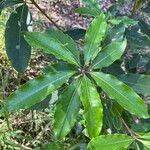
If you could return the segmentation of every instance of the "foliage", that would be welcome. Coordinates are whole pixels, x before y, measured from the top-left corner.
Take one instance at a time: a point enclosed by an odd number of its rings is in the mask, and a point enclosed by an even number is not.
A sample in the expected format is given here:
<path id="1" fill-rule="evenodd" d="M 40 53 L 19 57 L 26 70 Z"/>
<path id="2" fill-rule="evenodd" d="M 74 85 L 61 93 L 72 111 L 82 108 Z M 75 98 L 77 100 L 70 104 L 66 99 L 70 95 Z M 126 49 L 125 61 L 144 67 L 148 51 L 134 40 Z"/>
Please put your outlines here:
<path id="1" fill-rule="evenodd" d="M 144 129 L 138 129 L 135 125 L 134 118 L 143 118 L 143 120 L 148 120 L 150 116 L 148 113 L 148 108 L 143 99 L 137 93 L 144 95 L 149 95 L 149 75 L 142 75 L 133 71 L 139 61 L 139 57 L 132 59 L 132 66 L 130 66 L 130 61 L 122 59 L 127 49 L 133 52 L 140 49 L 147 49 L 150 47 L 149 28 L 148 24 L 140 18 L 136 20 L 127 16 L 119 16 L 117 7 L 109 8 L 108 12 L 104 14 L 101 8 L 95 0 L 83 0 L 84 6 L 76 9 L 76 12 L 86 15 L 92 16 L 94 18 L 86 30 L 67 31 L 64 33 L 51 27 L 43 32 L 29 32 L 29 26 L 32 26 L 32 18 L 27 5 L 26 1 L 19 0 L 11 1 L 0 0 L 0 11 L 5 8 L 10 6 L 19 5 L 11 14 L 7 22 L 5 32 L 5 42 L 7 54 L 13 66 L 20 76 L 26 70 L 31 56 L 31 47 L 43 49 L 43 52 L 56 56 L 56 64 L 51 64 L 45 68 L 42 75 L 29 81 L 20 87 L 7 98 L 0 110 L 0 114 L 6 116 L 10 113 L 18 111 L 21 109 L 28 109 L 44 100 L 58 89 L 58 98 L 54 115 L 54 120 L 53 129 L 55 141 L 44 145 L 44 149 L 64 149 L 60 141 L 67 137 L 71 131 L 75 128 L 76 124 L 81 124 L 82 132 L 87 138 L 88 143 L 87 148 L 97 150 L 100 146 L 102 150 L 108 149 L 115 150 L 126 149 L 135 145 L 141 145 L 149 148 L 149 133 L 144 132 L 149 132 L 144 125 L 141 119 L 141 123 Z M 84 40 L 83 51 L 79 50 L 75 42 L 71 37 L 75 39 L 82 37 L 85 33 Z M 141 1 L 136 1 L 133 10 L 141 9 L 148 14 L 147 5 L 143 10 Z M 40 10 L 41 10 L 34 0 L 30 1 Z M 125 63 L 124 71 L 120 66 Z M 147 59 L 147 64 L 150 62 Z M 110 132 L 113 134 L 108 134 Z"/>

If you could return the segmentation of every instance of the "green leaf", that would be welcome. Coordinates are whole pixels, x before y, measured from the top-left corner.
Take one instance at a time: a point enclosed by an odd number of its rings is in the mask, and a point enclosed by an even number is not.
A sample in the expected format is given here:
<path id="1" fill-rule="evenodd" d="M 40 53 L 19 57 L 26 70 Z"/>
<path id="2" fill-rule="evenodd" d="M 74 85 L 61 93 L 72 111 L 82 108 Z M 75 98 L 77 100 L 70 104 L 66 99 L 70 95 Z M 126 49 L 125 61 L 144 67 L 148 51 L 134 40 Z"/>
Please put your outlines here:
<path id="1" fill-rule="evenodd" d="M 77 71 L 77 66 L 71 65 L 73 64 L 67 64 L 69 63 L 59 61 L 59 62 L 55 64 L 51 64 L 49 65 L 45 68 L 43 70 L 44 73 L 48 73 L 52 72 L 59 73 L 61 71 Z"/>
<path id="2" fill-rule="evenodd" d="M 94 16 L 95 17 L 99 15 L 100 15 L 101 11 L 101 9 L 97 1 L 95 0 L 83 0 L 84 7 L 80 7 L 76 9 L 75 8 L 75 12 L 79 13 L 83 15 Z"/>
<path id="3" fill-rule="evenodd" d="M 63 45 L 64 45 L 65 48 L 72 53 L 77 62 L 80 63 L 79 52 L 79 51 L 76 46 L 76 44 L 73 39 L 66 34 L 65 34 L 62 32 L 58 30 L 56 30 L 52 28 L 49 28 L 44 32 L 47 33 L 59 43 Z"/>
<path id="4" fill-rule="evenodd" d="M 16 70 L 16 71 L 20 73 L 24 72 L 28 65 L 30 59 L 31 53 L 31 48 L 25 40 L 21 32 L 24 31 L 28 31 L 28 27 L 31 23 L 31 18 L 27 5 L 23 5 L 19 7 L 10 15 L 6 25 L 5 35 L 5 39 L 6 51 L 9 58 L 13 66 Z"/>
<path id="5" fill-rule="evenodd" d="M 84 49 L 84 59 L 86 66 L 89 63 L 90 59 L 94 59 L 97 54 L 99 51 L 100 42 L 101 42 L 105 34 L 106 29 L 106 25 L 105 16 L 102 12 L 101 15 L 96 17 L 92 22 L 86 32 L 85 38 Z"/>
<path id="6" fill-rule="evenodd" d="M 111 43 L 107 46 L 101 50 L 94 60 L 92 64 L 92 68 L 94 69 L 106 67 L 110 65 L 115 61 L 121 57 L 126 47 L 127 43 L 126 38 L 125 40 L 118 42 L 113 42 Z"/>
<path id="7" fill-rule="evenodd" d="M 75 12 L 83 15 L 96 17 L 96 16 L 100 15 L 100 9 L 99 11 L 93 7 L 80 7 L 76 9 L 75 8 Z"/>
<path id="8" fill-rule="evenodd" d="M 141 133 L 140 138 L 150 141 L 150 132 L 142 134 Z"/>
<path id="9" fill-rule="evenodd" d="M 82 29 L 78 28 L 80 29 L 76 28 L 75 29 L 71 29 L 64 32 L 65 34 L 69 35 L 72 39 L 76 40 L 83 39 L 85 35 L 85 31 L 86 33 L 85 29 L 80 28 Z"/>
<path id="10" fill-rule="evenodd" d="M 38 103 L 44 99 L 50 94 L 58 88 L 69 79 L 70 76 L 74 74 L 74 72 L 70 72 L 64 71 L 65 72 L 54 73 L 43 75 L 34 79 L 29 81 L 14 92 L 8 97 L 5 103 L 5 106 L 0 112 L 1 113 L 5 111 L 12 112 L 16 111 L 19 109 L 26 109 Z"/>
<path id="11" fill-rule="evenodd" d="M 108 74 L 105 74 L 101 72 L 94 72 L 93 71 L 92 76 L 95 80 L 98 85 L 108 94 L 111 99 L 113 99 L 118 102 L 121 106 L 132 114 L 136 115 L 142 118 L 148 118 L 150 117 L 147 111 L 147 107 L 143 100 L 132 90 L 134 89 L 132 89 L 112 75 Z"/>
<path id="12" fill-rule="evenodd" d="M 119 79 L 124 82 L 130 86 L 138 93 L 146 95 L 150 95 L 150 77 L 149 75 L 135 74 L 122 74 L 124 75 L 120 75 Z"/>
<path id="13" fill-rule="evenodd" d="M 111 74 L 118 77 L 119 76 L 122 74 L 124 74 L 124 70 L 121 68 L 121 64 L 119 63 L 115 63 L 111 64 L 111 65 L 107 67 L 102 69 L 102 72 L 109 74 Z"/>
<path id="14" fill-rule="evenodd" d="M 76 80 L 78 81 L 75 81 L 65 89 L 65 91 L 61 94 L 59 98 L 59 102 L 57 104 L 55 113 L 54 118 L 55 118 L 54 127 L 54 132 L 57 139 L 61 139 L 67 135 L 70 131 L 74 125 L 78 113 L 80 108 L 80 98 L 79 100 L 80 92 L 80 81 Z"/>
<path id="15" fill-rule="evenodd" d="M 144 144 L 147 148 L 150 148 L 150 133 L 146 133 L 142 135 L 141 135 L 139 139 L 137 140 Z"/>
<path id="16" fill-rule="evenodd" d="M 25 2 L 22 0 L 1 0 L 0 3 L 0 11 L 1 11 L 6 8 L 17 4 Z"/>
<path id="17" fill-rule="evenodd" d="M 125 31 L 125 28 L 123 24 L 118 24 L 120 25 L 117 25 L 112 28 L 108 28 L 105 39 L 103 45 L 103 47 L 109 44 L 113 41 L 118 41 L 122 39 L 123 39 L 123 35 Z"/>
<path id="18" fill-rule="evenodd" d="M 138 22 L 139 21 L 136 21 L 126 16 L 120 16 L 122 17 L 117 17 L 113 19 L 110 19 L 109 22 L 111 22 L 111 23 L 116 25 L 122 23 L 127 29 L 127 27 L 136 25 Z"/>
<path id="19" fill-rule="evenodd" d="M 61 59 L 68 62 L 72 64 L 79 65 L 79 63 L 76 59 L 72 53 L 66 46 L 68 44 L 63 44 L 59 42 L 55 39 L 51 37 L 52 36 L 47 33 L 33 32 L 26 32 L 25 34 L 25 38 L 29 44 L 35 48 L 40 48 L 44 50 L 44 52 L 55 55 L 58 59 Z"/>
<path id="20" fill-rule="evenodd" d="M 123 134 L 111 134 L 113 135 L 109 134 L 111 135 L 102 135 L 93 139 L 93 141 L 92 139 L 88 145 L 88 149 L 91 150 L 99 150 L 99 147 L 102 150 L 122 150 L 127 148 L 134 140 L 133 138 L 127 135 Z"/>
<path id="21" fill-rule="evenodd" d="M 87 133 L 90 138 L 93 138 L 99 135 L 102 127 L 103 117 L 103 108 L 100 99 L 99 95 L 95 87 L 88 78 L 89 77 L 84 76 L 81 81 L 81 97 L 80 97 L 84 107 L 84 115 L 83 113 L 86 123 L 86 125 L 85 123 Z"/>
<path id="22" fill-rule="evenodd" d="M 128 30 L 125 32 L 127 39 L 127 40 L 131 50 L 133 49 L 133 50 L 137 48 L 138 49 L 150 48 L 150 38 L 146 35 L 142 33 L 132 30 Z"/>

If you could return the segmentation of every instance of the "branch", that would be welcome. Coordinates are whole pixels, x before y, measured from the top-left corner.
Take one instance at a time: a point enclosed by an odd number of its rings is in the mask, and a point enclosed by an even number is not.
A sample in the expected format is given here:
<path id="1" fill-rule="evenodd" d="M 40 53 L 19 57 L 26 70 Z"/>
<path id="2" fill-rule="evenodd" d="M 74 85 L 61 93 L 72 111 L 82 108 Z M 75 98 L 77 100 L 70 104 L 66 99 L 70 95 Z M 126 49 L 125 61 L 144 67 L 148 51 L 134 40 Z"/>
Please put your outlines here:
<path id="1" fill-rule="evenodd" d="M 35 1 L 36 0 L 31 0 L 31 3 L 44 15 L 56 28 L 62 31 L 62 29 L 49 17 L 42 9 Z"/>

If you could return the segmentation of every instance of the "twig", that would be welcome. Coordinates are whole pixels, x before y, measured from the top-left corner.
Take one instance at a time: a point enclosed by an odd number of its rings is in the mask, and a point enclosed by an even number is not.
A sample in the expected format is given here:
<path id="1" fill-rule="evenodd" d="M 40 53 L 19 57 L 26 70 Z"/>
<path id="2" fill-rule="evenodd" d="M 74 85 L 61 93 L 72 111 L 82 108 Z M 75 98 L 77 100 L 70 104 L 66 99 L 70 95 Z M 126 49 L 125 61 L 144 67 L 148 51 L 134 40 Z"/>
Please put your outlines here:
<path id="1" fill-rule="evenodd" d="M 130 135 L 134 138 L 137 139 L 138 137 L 138 135 L 133 132 L 128 126 L 122 117 L 121 120 L 123 124 L 127 130 Z"/>
<path id="2" fill-rule="evenodd" d="M 31 0 L 32 4 L 40 11 L 41 11 L 42 14 L 52 23 L 53 23 L 54 26 L 58 29 L 62 31 L 62 29 L 49 17 L 42 9 L 35 1 L 36 0 Z"/>

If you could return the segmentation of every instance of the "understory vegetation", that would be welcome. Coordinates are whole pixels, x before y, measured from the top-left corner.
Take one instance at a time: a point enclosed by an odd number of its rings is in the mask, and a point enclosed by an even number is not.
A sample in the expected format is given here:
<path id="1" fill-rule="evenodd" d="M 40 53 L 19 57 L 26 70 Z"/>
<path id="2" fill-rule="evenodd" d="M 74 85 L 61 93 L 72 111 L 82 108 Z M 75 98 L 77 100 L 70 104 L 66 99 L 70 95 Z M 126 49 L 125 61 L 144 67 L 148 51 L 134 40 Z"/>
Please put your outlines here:
<path id="1" fill-rule="evenodd" d="M 30 150 L 34 149 L 49 150 L 150 150 L 150 17 L 150 2 L 146 0 L 78 0 L 72 1 L 50 0 L 46 1 L 42 0 L 0 0 L 0 104 L 0 150 Z"/>

